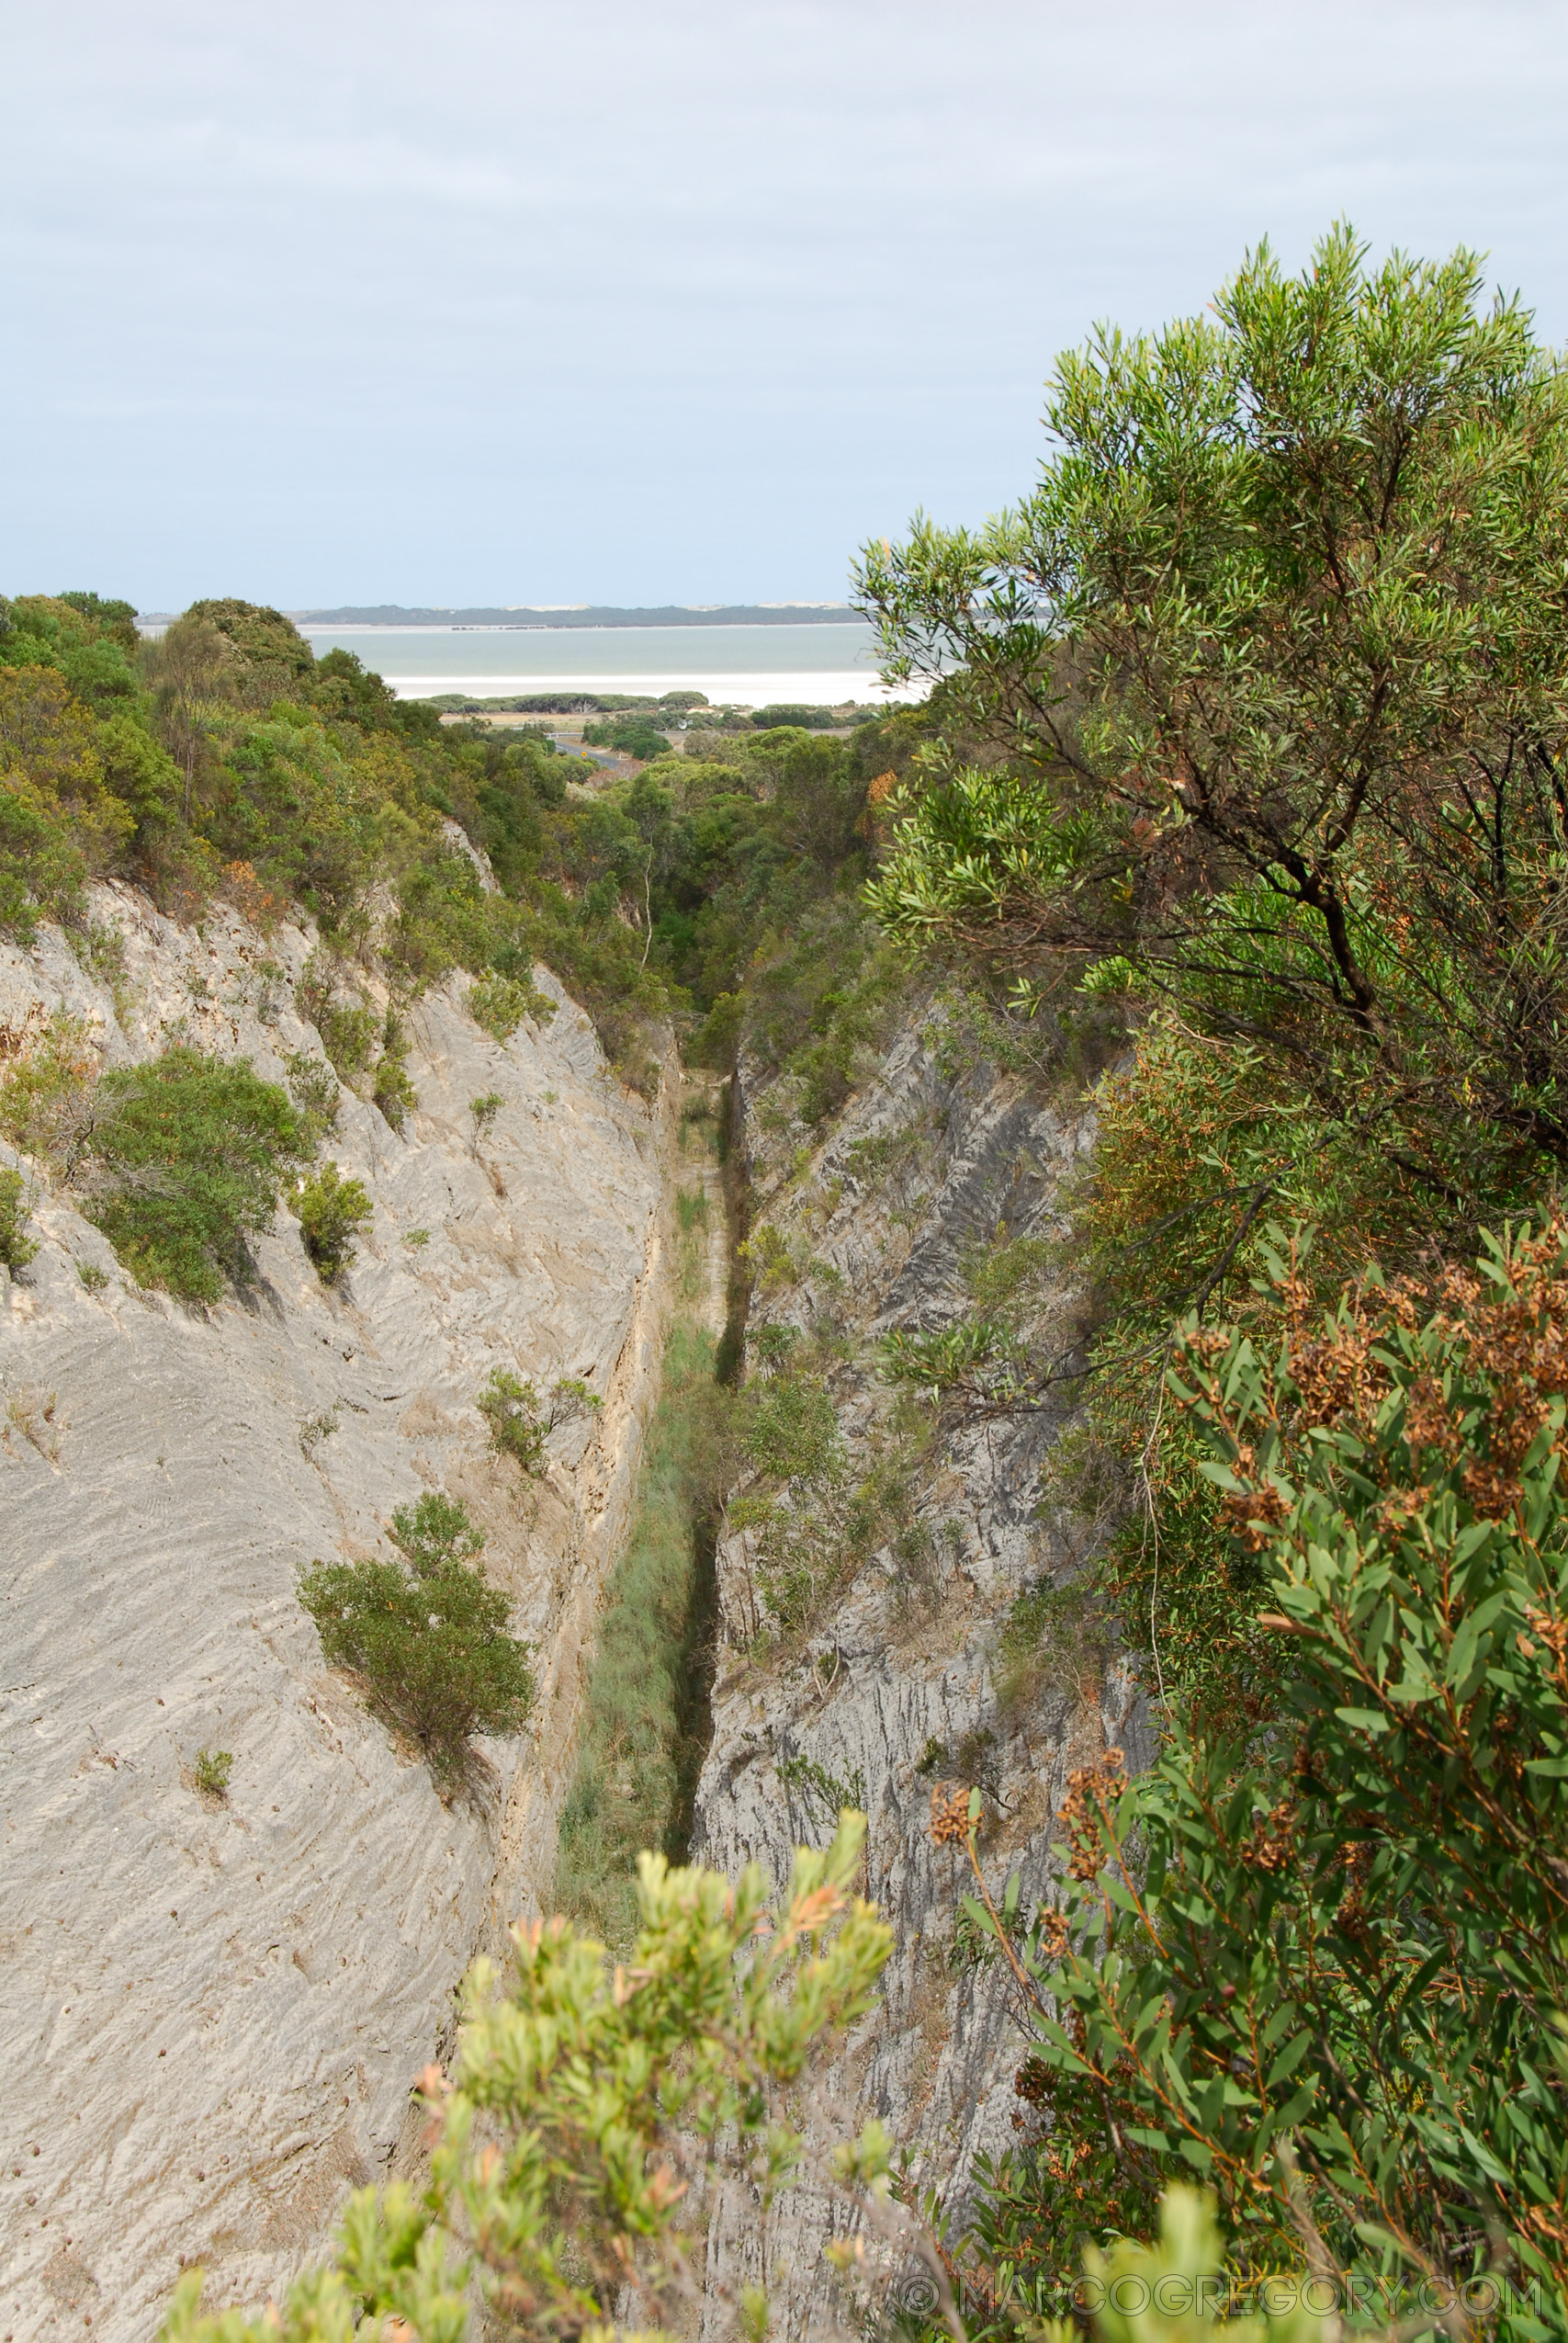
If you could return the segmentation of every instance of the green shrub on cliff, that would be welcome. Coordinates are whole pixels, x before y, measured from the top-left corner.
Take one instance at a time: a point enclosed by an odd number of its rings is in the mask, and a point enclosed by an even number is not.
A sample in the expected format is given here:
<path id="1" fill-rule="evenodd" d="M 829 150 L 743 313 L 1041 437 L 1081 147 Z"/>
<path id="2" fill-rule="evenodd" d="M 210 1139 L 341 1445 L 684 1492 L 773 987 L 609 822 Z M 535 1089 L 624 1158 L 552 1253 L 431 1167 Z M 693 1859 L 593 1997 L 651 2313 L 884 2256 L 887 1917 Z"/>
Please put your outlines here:
<path id="1" fill-rule="evenodd" d="M 246 1239 L 271 1227 L 285 1183 L 313 1151 L 313 1133 L 282 1090 L 261 1080 L 245 1061 L 224 1063 L 181 1046 L 138 1068 L 113 1068 L 102 1075 L 72 1139 L 77 1183 L 87 1190 L 84 1207 L 141 1284 L 164 1286 L 186 1300 L 209 1303 L 218 1299 L 225 1278 L 243 1279 L 249 1272 Z"/>
<path id="2" fill-rule="evenodd" d="M 16 1170 L 0 1167 L 0 1265 L 13 1272 L 27 1265 L 36 1255 L 38 1245 L 26 1235 L 28 1208 L 23 1178 Z"/>
<path id="3" fill-rule="evenodd" d="M 329 1160 L 300 1185 L 296 1203 L 304 1249 L 324 1285 L 333 1285 L 353 1262 L 356 1232 L 373 1220 L 374 1209 L 364 1185 L 356 1177 L 343 1178 L 336 1162 Z"/>
<path id="4" fill-rule="evenodd" d="M 489 1426 L 492 1445 L 498 1453 L 510 1456 L 528 1475 L 536 1477 L 544 1472 L 546 1433 L 549 1428 L 533 1384 L 502 1368 L 495 1368 L 474 1402 Z"/>
<path id="5" fill-rule="evenodd" d="M 357 1674 L 384 1720 L 421 1744 L 437 1781 L 446 1789 L 460 1783 L 468 1761 L 472 1733 L 513 1733 L 525 1724 L 536 1695 L 529 1647 L 508 1633 L 510 1604 L 503 1591 L 489 1584 L 476 1560 L 485 1541 L 460 1505 L 431 1492 L 393 1515 L 392 1533 L 403 1559 L 313 1565 L 299 1578 L 299 1599 L 316 1624 L 326 1659 Z"/>
<path id="6" fill-rule="evenodd" d="M 408 1039 L 402 1022 L 393 1009 L 388 1009 L 382 1029 L 382 1053 L 377 1064 L 372 1089 L 373 1101 L 393 1130 L 402 1133 L 408 1115 L 417 1107 L 417 1094 L 407 1072 Z"/>
<path id="7" fill-rule="evenodd" d="M 531 976 L 516 977 L 492 973 L 472 985 L 468 1001 L 469 1014 L 499 1041 L 507 1041 L 521 1021 L 527 1016 L 541 1026 L 547 1025 L 556 1013 L 556 1002 L 533 982 Z"/>

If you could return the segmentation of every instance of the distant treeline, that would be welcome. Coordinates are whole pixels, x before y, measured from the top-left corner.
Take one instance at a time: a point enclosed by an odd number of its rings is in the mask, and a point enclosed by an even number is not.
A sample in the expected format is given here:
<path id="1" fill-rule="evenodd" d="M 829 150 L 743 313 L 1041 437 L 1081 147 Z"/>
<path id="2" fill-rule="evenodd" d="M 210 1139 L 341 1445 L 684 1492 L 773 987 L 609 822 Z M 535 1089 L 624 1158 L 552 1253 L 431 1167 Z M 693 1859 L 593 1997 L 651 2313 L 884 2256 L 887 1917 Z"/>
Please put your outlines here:
<path id="1" fill-rule="evenodd" d="M 562 691 L 483 698 L 457 694 L 439 695 L 418 702 L 441 713 L 486 714 L 591 715 L 645 710 L 658 715 L 660 720 L 734 729 L 767 730 L 787 725 L 808 730 L 829 730 L 874 720 L 886 712 L 880 707 L 852 703 L 836 705 L 780 703 L 755 709 L 712 706 L 699 691 L 677 690 L 660 696 Z"/>

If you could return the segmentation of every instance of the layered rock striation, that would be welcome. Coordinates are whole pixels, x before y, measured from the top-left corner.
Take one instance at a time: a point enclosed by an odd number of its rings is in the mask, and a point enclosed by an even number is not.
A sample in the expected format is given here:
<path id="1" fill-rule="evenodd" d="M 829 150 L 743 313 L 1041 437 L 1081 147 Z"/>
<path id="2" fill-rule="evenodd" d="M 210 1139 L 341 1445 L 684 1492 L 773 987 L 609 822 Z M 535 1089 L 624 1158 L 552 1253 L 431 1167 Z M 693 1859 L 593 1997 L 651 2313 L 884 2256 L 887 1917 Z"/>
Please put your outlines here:
<path id="1" fill-rule="evenodd" d="M 719 1546 L 721 1629 L 711 1748 L 698 1790 L 694 1853 L 722 1870 L 758 1859 L 782 1882 L 796 1844 L 823 1842 L 840 1794 L 867 1812 L 866 1889 L 894 1925 L 896 1941 L 878 2007 L 851 2044 L 832 2084 L 843 2130 L 878 2114 L 962 2229 L 976 2158 L 1012 2141 L 1021 2036 L 1009 1974 L 998 1960 L 976 1960 L 954 1928 L 959 1896 L 973 1885 L 962 1851 L 933 1845 L 929 1829 L 932 1787 L 960 1782 L 983 1786 L 987 1814 L 979 1851 L 996 1889 L 1018 1868 L 1028 1905 L 1049 1889 L 1054 1817 L 1073 1769 L 1119 1744 L 1134 1766 L 1147 1759 L 1148 1719 L 1123 1661 L 1108 1643 L 1047 1651 L 1023 1688 L 1000 1697 L 998 1636 L 1021 1593 L 1072 1581 L 1086 1562 L 1086 1525 L 1040 1500 L 1052 1449 L 1073 1421 L 1069 1384 L 1058 1403 L 950 1428 L 926 1459 L 910 1518 L 792 1634 L 770 1636 L 750 1534 L 729 1534 Z M 1071 1181 L 1093 1147 L 1088 1105 L 965 1057 L 941 1013 L 915 1007 L 879 1067 L 803 1161 L 799 1130 L 743 1067 L 739 1089 L 755 1221 L 766 1220 L 773 1259 L 792 1255 L 801 1273 L 752 1308 L 752 1365 L 760 1316 L 817 1340 L 852 1465 L 865 1470 L 885 1440 L 891 1396 L 875 1365 L 880 1335 L 940 1328 L 973 1309 L 964 1273 L 976 1250 L 1005 1237 L 1064 1233 Z M 767 2219 L 741 2195 L 719 2202 L 709 2268 L 725 2291 L 749 2279 L 767 2281 L 791 2337 L 830 2324 L 836 2315 L 820 2247 L 853 2215 L 818 2184 L 788 2193 Z"/>
<path id="2" fill-rule="evenodd" d="M 599 1591 L 625 1522 L 656 1382 L 667 1300 L 666 1168 L 676 1107 L 672 1077 L 649 1110 L 610 1076 L 589 1021 L 540 968 L 557 1013 L 497 1043 L 468 1015 L 461 976 L 430 991 L 407 1016 L 416 1104 L 400 1134 L 347 1089 L 327 1151 L 366 1184 L 376 1209 L 350 1274 L 333 1291 L 319 1281 L 287 1209 L 254 1248 L 254 1282 L 206 1313 L 139 1289 L 63 1188 L 3 1145 L 0 1160 L 34 1178 L 35 1261 L 0 1284 L 0 1541 L 4 1613 L 0 2054 L 13 2081 L 0 2113 L 0 2333 L 149 2337 L 183 2264 L 208 2268 L 210 2301 L 264 2299 L 319 2244 L 344 2190 L 384 2170 L 467 1964 L 546 1887 Z M 322 1657 L 294 1590 L 301 1564 L 385 1552 L 391 1509 L 437 1487 L 462 1500 L 488 1534 L 485 1566 L 513 1598 L 514 1630 L 535 1644 L 539 1699 L 525 1734 L 484 1744 L 474 1793 L 444 1805 L 417 1754 L 397 1745 Z M 0 1054 L 14 1058 L 62 1012 L 82 1019 L 107 1064 L 140 1063 L 176 1038 L 282 1079 L 285 1057 L 322 1050 L 293 997 L 314 937 L 297 924 L 263 934 L 220 908 L 199 931 L 175 925 L 129 889 L 95 889 L 94 919 L 124 937 L 112 988 L 83 968 L 58 929 L 0 951 Z M 553 1435 L 543 1479 L 492 1454 L 474 1398 L 496 1365 L 536 1383 L 580 1377 L 603 1401 Z M 200 1750 L 232 1754 L 227 1796 L 203 1794 L 194 1770 Z M 480 1138 L 468 1103 L 486 1092 L 503 1102 Z"/>

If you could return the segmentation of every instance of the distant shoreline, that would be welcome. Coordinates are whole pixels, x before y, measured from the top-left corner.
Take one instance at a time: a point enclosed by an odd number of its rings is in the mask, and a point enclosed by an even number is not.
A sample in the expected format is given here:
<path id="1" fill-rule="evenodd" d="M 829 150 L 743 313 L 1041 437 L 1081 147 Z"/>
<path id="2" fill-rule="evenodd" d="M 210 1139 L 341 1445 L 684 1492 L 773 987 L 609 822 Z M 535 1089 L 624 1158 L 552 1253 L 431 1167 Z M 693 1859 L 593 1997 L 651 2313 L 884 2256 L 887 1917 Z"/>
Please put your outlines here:
<path id="1" fill-rule="evenodd" d="M 569 628 L 513 625 L 502 626 L 479 621 L 422 621 L 363 623 L 332 622 L 311 618 L 296 618 L 294 622 L 305 636 L 345 632 L 370 635 L 454 633 L 512 634 L 574 633 L 669 633 L 700 630 L 667 622 L 617 626 L 599 625 Z M 699 629 L 705 633 L 733 633 L 774 631 L 771 622 L 754 619 L 719 621 Z M 833 621 L 836 626 L 856 623 L 852 617 Z"/>
<path id="2" fill-rule="evenodd" d="M 849 604 L 787 604 L 773 605 L 624 606 L 607 606 L 441 608 L 382 606 L 295 611 L 288 614 L 303 631 L 323 627 L 399 629 L 412 628 L 527 631 L 637 628 L 842 625 L 863 620 L 861 613 Z"/>

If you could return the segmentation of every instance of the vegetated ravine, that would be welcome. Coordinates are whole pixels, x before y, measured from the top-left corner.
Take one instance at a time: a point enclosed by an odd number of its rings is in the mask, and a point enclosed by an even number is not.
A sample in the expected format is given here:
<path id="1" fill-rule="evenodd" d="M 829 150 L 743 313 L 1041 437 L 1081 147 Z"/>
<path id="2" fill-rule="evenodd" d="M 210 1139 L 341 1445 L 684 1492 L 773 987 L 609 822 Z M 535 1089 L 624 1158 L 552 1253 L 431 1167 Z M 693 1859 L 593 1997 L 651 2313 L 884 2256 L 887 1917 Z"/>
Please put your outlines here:
<path id="1" fill-rule="evenodd" d="M 608 1582 L 579 1734 L 575 1775 L 564 1806 L 551 1904 L 624 1954 L 635 1935 L 637 1861 L 642 1850 L 656 1850 L 678 1863 L 688 1858 L 699 1774 L 712 1737 L 711 1698 L 718 1623 L 716 1556 L 723 1505 L 733 1466 L 732 1388 L 743 1335 L 747 1285 L 736 1258 L 739 1198 L 729 1139 L 732 1085 L 696 1077 L 683 1093 L 675 1194 L 677 1245 L 671 1319 L 664 1345 L 658 1402 L 649 1423 L 624 1551 Z"/>
<path id="2" fill-rule="evenodd" d="M 404 707 L 343 653 L 320 662 L 276 611 L 210 602 L 141 647 L 127 607 L 85 593 L 0 605 L 0 1470 L 7 1551 L 6 2104 L 0 2183 L 13 2342 L 78 2325 L 149 2337 L 185 2263 L 247 2302 L 304 2269 L 284 2343 L 348 2337 L 358 2316 L 456 2339 L 473 2288 L 531 2338 L 635 2322 L 728 2336 L 1064 2332 L 1087 2256 L 1145 2285 L 1291 2283 L 1290 2333 L 1568 2335 L 1568 1304 L 1561 880 L 1568 747 L 1568 400 L 1562 364 L 1468 255 L 1375 266 L 1342 227 L 1293 280 L 1258 251 L 1201 319 L 1067 357 L 1050 391 L 1055 448 L 1027 502 L 978 537 L 926 526 L 867 549 L 857 580 L 891 671 L 931 684 L 927 703 L 857 726 L 766 725 L 680 697 L 608 716 L 603 770 L 530 732 Z M 430 2187 L 359 2195 L 323 2267 L 331 2217 L 414 2135 Z M 453 2042 L 463 1971 L 550 1904 L 567 1917 L 521 1929 Z M 181 2280 L 172 2343 L 224 2337 Z M 693 1864 L 649 1871 L 636 1955 L 630 1860 L 644 1848 Z M 714 1108 L 729 1082 L 728 1209 Z"/>

